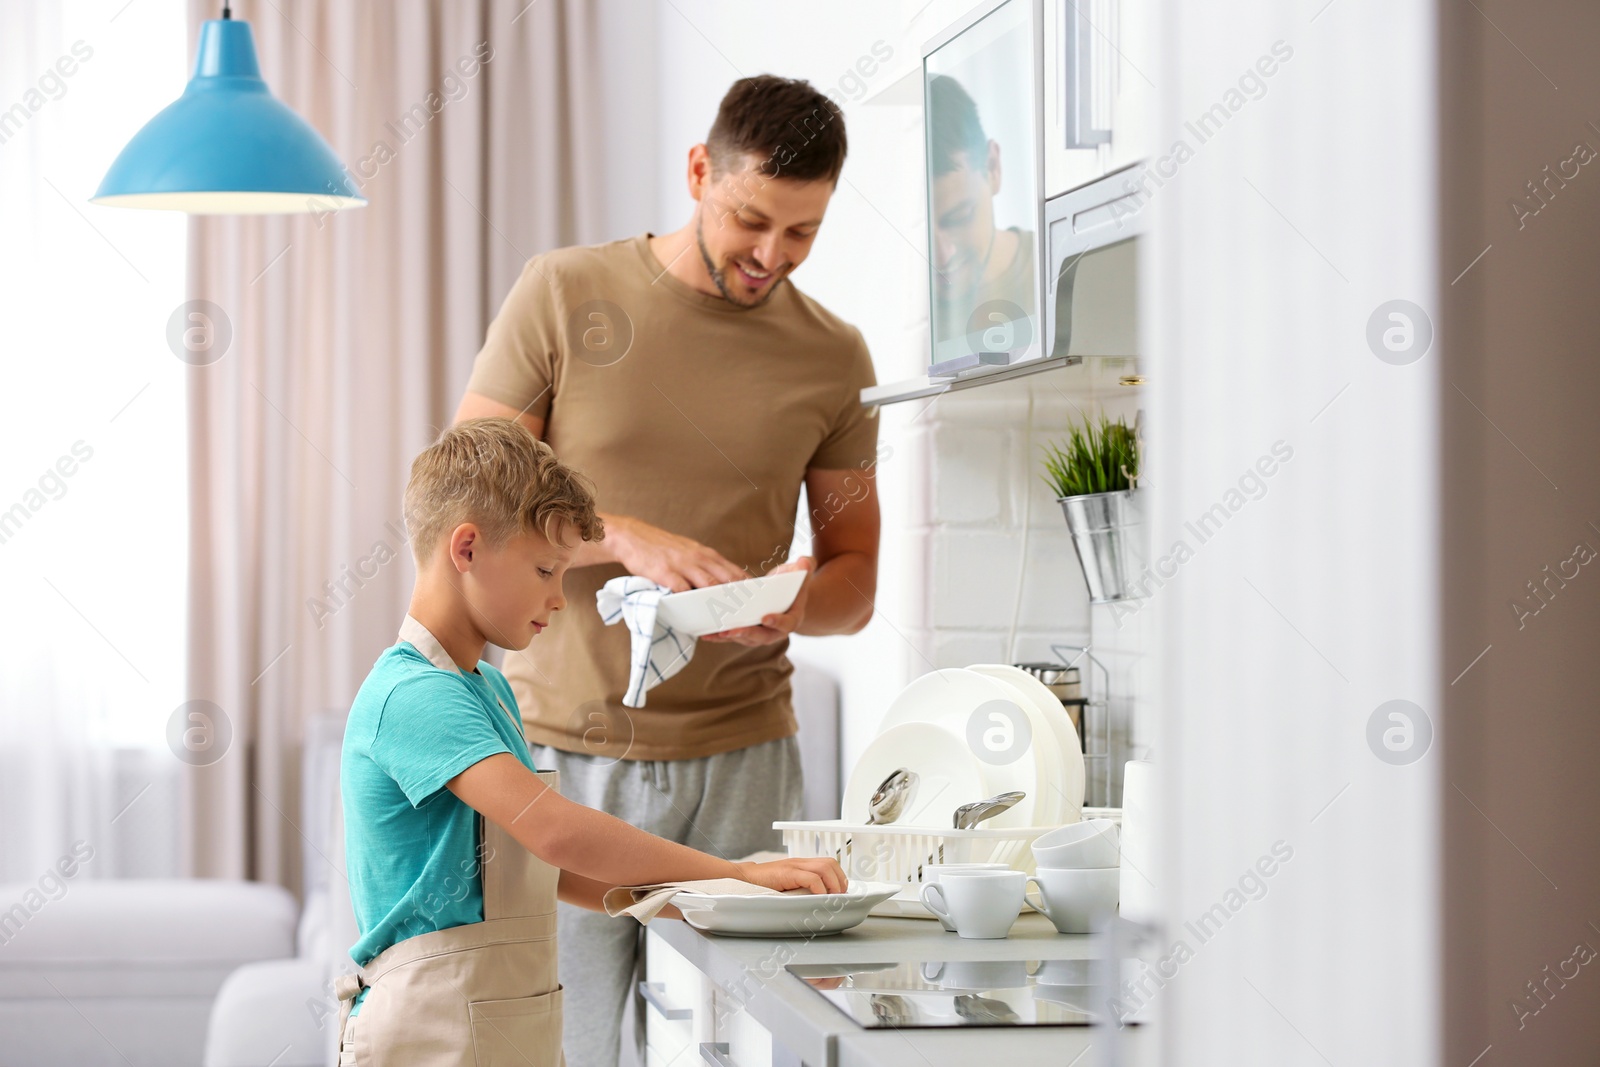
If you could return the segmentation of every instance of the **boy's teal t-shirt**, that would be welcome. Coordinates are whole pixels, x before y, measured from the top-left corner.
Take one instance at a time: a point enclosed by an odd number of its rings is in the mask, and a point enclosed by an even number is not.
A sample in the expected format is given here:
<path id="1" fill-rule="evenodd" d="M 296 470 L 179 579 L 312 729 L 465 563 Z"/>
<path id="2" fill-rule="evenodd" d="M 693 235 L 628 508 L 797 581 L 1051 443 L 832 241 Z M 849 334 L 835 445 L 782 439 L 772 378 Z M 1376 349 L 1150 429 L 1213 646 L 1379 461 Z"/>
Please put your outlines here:
<path id="1" fill-rule="evenodd" d="M 416 935 L 484 920 L 477 813 L 444 787 L 449 780 L 488 756 L 508 751 L 533 770 L 529 749 L 512 717 L 518 713 L 515 697 L 503 673 L 482 661 L 473 675 L 437 667 L 404 639 L 383 652 L 357 694 L 348 718 L 342 750 L 341 787 L 350 896 L 361 937 L 349 951 L 355 963 L 363 966 L 389 946 Z M 364 988 L 355 1001 L 354 1014 L 366 994 Z"/>

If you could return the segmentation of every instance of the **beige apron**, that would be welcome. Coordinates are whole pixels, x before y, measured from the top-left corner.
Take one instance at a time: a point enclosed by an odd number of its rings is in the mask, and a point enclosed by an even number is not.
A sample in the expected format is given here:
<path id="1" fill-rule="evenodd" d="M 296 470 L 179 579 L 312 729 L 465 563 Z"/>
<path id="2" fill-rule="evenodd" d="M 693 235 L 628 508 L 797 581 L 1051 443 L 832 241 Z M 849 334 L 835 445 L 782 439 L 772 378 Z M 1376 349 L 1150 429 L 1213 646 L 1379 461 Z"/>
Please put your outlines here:
<path id="1" fill-rule="evenodd" d="M 557 981 L 556 916 L 558 869 L 540 860 L 505 831 L 479 815 L 484 921 L 410 937 L 384 950 L 356 974 L 339 976 L 336 986 L 340 1001 L 340 1067 L 559 1067 L 565 1063 L 562 1053 L 562 991 Z M 399 634 L 442 670 L 458 669 L 433 635 L 408 614 Z M 362 987 L 371 987 L 356 1017 L 350 1017 L 351 1003 Z M 553 790 L 559 787 L 557 771 L 539 771 L 537 776 Z"/>

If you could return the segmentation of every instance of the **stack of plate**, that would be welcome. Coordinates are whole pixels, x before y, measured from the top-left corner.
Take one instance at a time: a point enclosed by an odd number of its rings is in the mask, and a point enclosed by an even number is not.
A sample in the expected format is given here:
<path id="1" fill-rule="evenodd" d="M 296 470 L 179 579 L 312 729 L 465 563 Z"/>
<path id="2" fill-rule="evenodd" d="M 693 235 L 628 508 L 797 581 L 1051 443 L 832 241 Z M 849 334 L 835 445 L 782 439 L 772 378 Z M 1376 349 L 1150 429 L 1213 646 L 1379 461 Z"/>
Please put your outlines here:
<path id="1" fill-rule="evenodd" d="M 877 734 L 853 769 L 841 801 L 844 823 L 866 823 L 871 795 L 890 773 L 903 766 L 918 775 L 917 786 L 894 825 L 949 829 L 958 806 L 1006 792 L 1021 791 L 1027 795 L 1019 804 L 982 824 L 988 828 L 1054 826 L 1079 821 L 1084 793 L 1084 766 L 1078 736 L 1060 701 L 1031 674 L 1004 664 L 938 670 L 914 680 L 892 701 Z"/>
<path id="2" fill-rule="evenodd" d="M 865 920 L 873 908 L 887 901 L 903 888 L 898 883 L 883 883 L 851 879 L 844 893 L 814 894 L 798 891 L 781 894 L 709 894 L 687 891 L 680 892 L 671 899 L 688 924 L 701 931 L 732 936 L 775 938 L 806 937 L 835 933 L 852 928 Z"/>

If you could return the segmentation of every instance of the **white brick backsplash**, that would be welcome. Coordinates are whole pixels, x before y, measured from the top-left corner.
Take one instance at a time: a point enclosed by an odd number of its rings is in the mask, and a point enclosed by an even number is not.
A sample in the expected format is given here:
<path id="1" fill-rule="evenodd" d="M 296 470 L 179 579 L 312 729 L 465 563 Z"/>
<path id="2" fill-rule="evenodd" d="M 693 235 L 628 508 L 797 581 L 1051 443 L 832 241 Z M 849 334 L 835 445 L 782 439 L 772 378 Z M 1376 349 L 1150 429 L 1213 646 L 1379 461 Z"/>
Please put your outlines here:
<path id="1" fill-rule="evenodd" d="M 1109 652 L 1141 653 L 1152 647 L 1154 614 L 1151 608 L 1156 599 L 1162 595 L 1158 589 L 1155 597 L 1115 604 L 1091 605 L 1091 630 L 1096 635 L 1097 646 Z"/>
<path id="2" fill-rule="evenodd" d="M 975 525 L 1000 523 L 1005 517 L 1004 499 L 1011 483 L 1007 434 L 997 430 L 941 425 L 933 438 L 932 488 L 934 501 L 933 520 L 941 524 Z"/>
<path id="3" fill-rule="evenodd" d="M 893 465 L 893 477 L 903 478 L 908 522 L 913 530 L 922 531 L 934 524 L 935 518 L 933 485 L 935 468 L 932 428 L 926 425 L 913 425 L 903 429 L 891 460 L 881 466 L 879 471 L 880 477 L 890 474 L 889 467 Z"/>
<path id="4" fill-rule="evenodd" d="M 1023 424 L 1028 408 L 1028 393 L 1024 378 L 946 393 L 940 396 L 930 414 L 940 422 L 969 426 L 974 425 L 1006 426 Z"/>
<path id="5" fill-rule="evenodd" d="M 933 660 L 938 668 L 964 667 L 976 663 L 1002 663 L 1007 661 L 1004 652 L 1005 635 L 1001 633 L 940 630 L 935 640 Z"/>
<path id="6" fill-rule="evenodd" d="M 934 653 L 935 633 L 930 629 L 919 628 L 904 631 L 902 635 L 905 639 L 902 643 L 905 653 L 903 662 L 909 672 L 905 676 L 908 680 L 925 674 L 935 669 Z"/>
<path id="7" fill-rule="evenodd" d="M 1065 522 L 1055 492 L 1045 480 L 1043 463 L 1046 445 L 1065 442 L 1067 434 L 1065 427 L 1041 427 L 1036 426 L 1027 444 L 1028 469 L 1020 489 L 1032 494 L 1030 525 L 1036 528 L 1052 528 L 1065 531 Z"/>
<path id="8" fill-rule="evenodd" d="M 932 530 L 922 530 L 908 534 L 901 558 L 906 558 L 916 579 L 911 583 L 904 601 L 908 612 L 908 618 L 891 620 L 896 627 L 906 630 L 930 631 L 933 625 L 932 613 L 935 596 L 933 577 L 934 571 L 934 551 Z"/>
<path id="9" fill-rule="evenodd" d="M 1054 662 L 1059 658 L 1052 652 L 1052 646 L 1067 645 L 1082 646 L 1090 643 L 1089 632 L 1085 629 L 1069 631 L 1019 631 L 1016 641 L 1014 662 Z"/>
<path id="10" fill-rule="evenodd" d="M 1033 630 L 1057 631 L 1082 630 L 1089 608 L 1087 588 L 1070 539 L 1063 523 L 1060 532 L 1032 530 L 1030 534 L 1020 625 Z"/>
<path id="11" fill-rule="evenodd" d="M 931 621 L 936 630 L 957 629 L 995 629 L 1009 627 L 1017 578 L 1017 562 L 1020 538 L 1016 532 L 1000 530 L 978 532 L 937 528 L 932 533 Z"/>

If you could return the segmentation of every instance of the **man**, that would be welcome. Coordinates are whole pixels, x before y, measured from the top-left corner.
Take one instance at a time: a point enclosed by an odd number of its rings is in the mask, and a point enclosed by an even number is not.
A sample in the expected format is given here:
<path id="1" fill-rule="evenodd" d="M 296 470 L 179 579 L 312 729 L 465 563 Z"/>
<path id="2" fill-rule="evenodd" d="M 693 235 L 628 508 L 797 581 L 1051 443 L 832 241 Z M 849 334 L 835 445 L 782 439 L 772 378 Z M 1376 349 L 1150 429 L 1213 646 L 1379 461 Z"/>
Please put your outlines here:
<path id="1" fill-rule="evenodd" d="M 780 844 L 771 822 L 800 817 L 802 788 L 785 653 L 788 634 L 852 634 L 868 623 L 876 585 L 879 515 L 873 484 L 877 422 L 859 402 L 859 389 L 875 382 L 870 358 L 859 332 L 798 291 L 788 277 L 806 259 L 825 214 L 846 155 L 844 119 L 832 103 L 805 82 L 763 76 L 737 81 L 724 98 L 706 142 L 689 149 L 687 179 L 695 211 L 676 232 L 548 253 L 530 261 L 489 330 L 456 419 L 495 415 L 518 418 L 593 481 L 606 539 L 579 547 L 567 580 L 572 610 L 555 621 L 539 648 L 508 656 L 505 669 L 523 713 L 537 766 L 560 770 L 563 794 L 665 837 L 733 859 Z M 701 639 L 682 671 L 648 691 L 643 709 L 624 708 L 630 638 L 623 626 L 603 626 L 594 595 L 607 580 L 631 572 L 680 591 L 793 568 L 810 572 L 793 607 L 759 625 Z M 566 991 L 566 1052 L 570 1067 L 615 1067 L 624 1004 L 637 985 L 640 928 L 563 907 L 560 922 L 560 975 Z M 802 485 L 809 504 L 811 553 L 787 565 Z"/>

